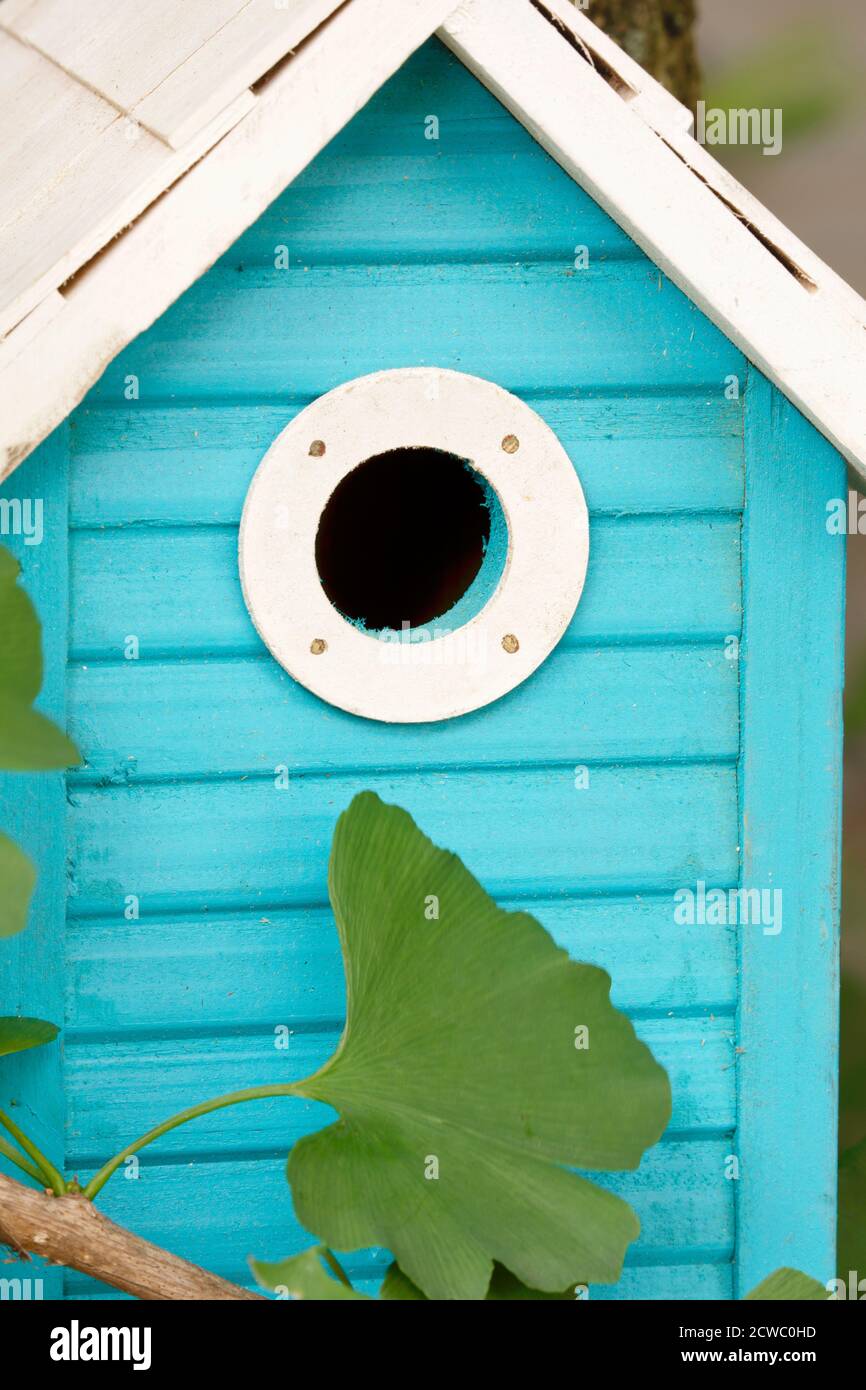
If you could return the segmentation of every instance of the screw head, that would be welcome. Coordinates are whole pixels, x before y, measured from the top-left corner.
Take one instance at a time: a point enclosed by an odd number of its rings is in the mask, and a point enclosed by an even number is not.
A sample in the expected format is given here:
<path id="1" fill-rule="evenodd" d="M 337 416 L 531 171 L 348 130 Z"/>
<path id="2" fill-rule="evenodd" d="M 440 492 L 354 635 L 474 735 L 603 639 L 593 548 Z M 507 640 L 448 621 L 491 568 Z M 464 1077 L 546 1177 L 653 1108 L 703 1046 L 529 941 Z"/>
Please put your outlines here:
<path id="1" fill-rule="evenodd" d="M 503 636 L 502 641 L 502 648 L 509 654 L 515 654 L 519 649 L 519 642 L 517 637 L 510 633 Z"/>
<path id="2" fill-rule="evenodd" d="M 327 649 L 327 644 L 325 640 L 320 638 L 315 638 L 311 643 L 310 650 L 313 655 L 319 655 L 324 653 Z"/>
<path id="3" fill-rule="evenodd" d="M 504 451 L 509 454 L 513 454 L 517 452 L 519 448 L 519 439 L 513 434 L 508 434 L 502 439 L 501 446 Z"/>
<path id="4" fill-rule="evenodd" d="M 326 451 L 326 446 L 323 440 L 316 439 L 310 444 L 309 451 L 309 455 L 315 457 L 320 457 L 324 455 Z"/>

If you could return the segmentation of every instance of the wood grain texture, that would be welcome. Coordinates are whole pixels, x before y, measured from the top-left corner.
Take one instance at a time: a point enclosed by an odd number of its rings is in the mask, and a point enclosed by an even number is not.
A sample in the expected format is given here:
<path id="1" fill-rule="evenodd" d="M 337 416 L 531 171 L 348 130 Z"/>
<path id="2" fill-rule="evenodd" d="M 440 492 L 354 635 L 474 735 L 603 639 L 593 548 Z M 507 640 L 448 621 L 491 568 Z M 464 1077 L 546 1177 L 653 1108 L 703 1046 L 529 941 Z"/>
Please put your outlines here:
<path id="1" fill-rule="evenodd" d="M 519 394 L 560 387 L 718 388 L 720 395 L 728 375 L 743 375 L 743 356 L 651 264 L 629 261 L 577 270 L 570 264 L 415 265 L 319 265 L 297 274 L 275 268 L 236 266 L 225 260 L 170 309 L 157 325 L 114 360 L 94 389 L 93 399 L 122 402 L 129 375 L 137 377 L 142 401 L 183 397 L 201 400 L 318 395 L 357 375 L 397 367 L 433 365 L 488 378 Z M 252 293 L 236 293 L 240 277 Z"/>
<path id="2" fill-rule="evenodd" d="M 235 6 L 235 13 L 217 28 L 203 44 L 167 70 L 159 84 L 147 91 L 134 108 L 135 117 L 174 147 L 179 147 L 250 85 L 259 81 L 282 59 L 296 48 L 342 4 L 343 0 L 296 0 L 290 5 L 276 5 L 273 0 L 245 0 Z M 199 0 L 198 8 L 210 17 L 214 14 L 213 0 Z M 197 8 L 186 1 L 182 13 L 186 23 L 188 12 Z"/>
<path id="3" fill-rule="evenodd" d="M 8 333 L 139 215 L 253 107 L 251 94 L 240 95 L 222 108 L 175 151 L 50 60 L 0 29 L 0 64 L 5 78 L 0 98 L 0 129 L 28 129 L 31 141 L 25 150 L 9 139 L 0 153 L 0 267 L 0 334 Z"/>
<path id="4" fill-rule="evenodd" d="M 46 324 L 63 311 L 65 303 L 61 294 L 56 290 L 48 293 L 0 342 L 0 373 L 13 361 L 42 330 Z"/>
<path id="5" fill-rule="evenodd" d="M 293 1218 L 282 1158 L 276 1154 L 258 1163 L 242 1158 L 216 1164 L 205 1160 L 175 1164 L 142 1163 L 138 1178 L 126 1180 L 119 1174 L 104 1190 L 99 1202 L 110 1218 L 194 1261 L 209 1259 L 217 1273 L 232 1281 L 249 1282 L 246 1255 L 278 1259 L 290 1248 L 303 1248 L 313 1242 Z M 717 1262 L 719 1282 L 729 1269 L 734 1237 L 731 1184 L 718 1181 L 728 1143 L 722 1139 L 662 1143 L 636 1174 L 624 1176 L 624 1191 L 641 1216 L 643 1234 L 631 1252 L 629 1268 L 631 1279 L 666 1281 L 683 1242 L 692 1232 L 702 1244 L 703 1263 Z M 355 1282 L 375 1288 L 391 1258 L 383 1249 L 351 1253 L 341 1261 Z M 88 1280 L 73 1275 L 69 1293 L 96 1292 Z M 679 1279 L 689 1278 L 689 1266 L 681 1265 Z M 608 1186 L 606 1175 L 593 1174 L 593 1180 Z M 236 1224 L 224 1218 L 229 1209 L 236 1214 Z"/>
<path id="6" fill-rule="evenodd" d="M 202 777 L 272 776 L 284 764 L 292 775 L 315 770 L 522 765 L 559 763 L 572 767 L 603 761 L 736 760 L 739 748 L 738 671 L 718 644 L 704 646 L 559 648 L 531 679 L 486 710 L 437 725 L 391 726 L 359 719 L 322 703 L 267 657 L 220 661 L 128 662 L 74 666 L 70 669 L 71 731 L 85 751 L 86 766 L 73 774 L 72 784 Z"/>
<path id="7" fill-rule="evenodd" d="M 0 28 L 0 61 L 4 78 L 0 94 L 0 119 L 4 131 L 11 132 L 19 119 L 22 123 L 39 118 L 33 134 L 38 137 L 24 159 L 20 146 L 10 139 L 4 140 L 0 155 L 0 175 L 3 181 L 3 210 L 0 223 L 3 229 L 20 218 L 22 213 L 47 186 L 56 185 L 70 165 L 82 156 L 86 157 L 100 137 L 116 121 L 117 113 L 114 108 L 34 50 L 19 43 Z"/>
<path id="8" fill-rule="evenodd" d="M 288 1015 L 270 1026 L 243 1033 L 179 1038 L 133 1029 L 115 1040 L 71 1038 L 68 1046 L 69 1162 L 78 1171 L 96 1167 L 135 1137 L 183 1108 L 191 1095 L 204 1100 L 245 1086 L 277 1084 L 302 1078 L 323 1065 L 339 1042 L 340 1025 L 291 1031 L 287 1050 L 276 1047 L 275 1026 L 292 1026 Z M 670 1073 L 674 1100 L 670 1134 L 691 1136 L 729 1134 L 736 1124 L 734 1019 L 705 1013 L 698 1017 L 637 1019 L 636 1029 Z M 329 1108 L 321 1104 L 282 1097 L 249 1102 L 203 1117 L 162 1137 L 151 1146 L 144 1163 L 193 1161 L 208 1156 L 282 1156 L 296 1139 L 334 1118 Z M 722 1190 L 732 1191 L 721 1170 L 718 1177 Z"/>
<path id="9" fill-rule="evenodd" d="M 67 938 L 67 1014 L 69 1025 L 87 1037 L 119 1037 L 125 1029 L 166 1030 L 177 1036 L 226 1032 L 234 1028 L 273 1027 L 274 1021 L 289 1018 L 299 1027 L 344 1017 L 345 993 L 337 936 L 329 909 L 273 909 L 263 912 L 169 914 L 133 921 L 117 917 L 70 921 Z M 626 897 L 572 899 L 538 898 L 528 905 L 504 897 L 503 907 L 528 909 L 573 957 L 605 967 L 612 976 L 612 997 L 618 1006 L 645 1015 L 706 1008 L 718 1015 L 730 1014 L 737 1002 L 735 929 L 680 926 L 672 920 L 669 894 L 641 893 Z M 141 981 L 159 975 L 160 988 L 142 990 Z"/>
<path id="10" fill-rule="evenodd" d="M 273 779 L 76 789 L 70 795 L 71 913 L 122 916 L 126 895 L 136 894 L 147 913 L 206 906 L 211 909 L 325 903 L 327 852 L 337 815 L 365 786 L 409 810 L 437 843 L 455 848 L 493 895 L 610 892 L 631 888 L 674 889 L 699 877 L 714 885 L 729 886 L 737 880 L 736 779 L 732 766 L 656 766 L 594 769 L 588 792 L 576 792 L 572 769 L 502 769 L 446 775 L 432 771 L 403 774 L 346 773 L 337 778 L 323 774 L 298 777 L 282 792 Z"/>
<path id="11" fill-rule="evenodd" d="M 838 968 L 845 541 L 827 533 L 827 501 L 847 495 L 844 462 L 789 404 L 755 372 L 749 383 L 747 412 L 747 505 L 745 523 L 745 594 L 748 614 L 743 646 L 741 798 L 743 833 L 742 885 L 777 890 L 782 897 L 783 927 L 778 935 L 765 934 L 760 925 L 742 928 L 740 945 L 739 1078 L 738 1288 L 740 1296 L 782 1264 L 801 1269 L 824 1282 L 835 1275 Z"/>
<path id="12" fill-rule="evenodd" d="M 71 523 L 76 528 L 159 524 L 177 525 L 238 524 L 246 492 L 258 464 L 275 438 L 305 403 L 147 407 L 140 402 L 119 407 L 83 408 L 72 419 Z M 720 393 L 587 396 L 578 390 L 564 396 L 528 395 L 529 404 L 550 425 L 575 464 L 592 516 L 661 513 L 741 511 L 744 493 L 742 400 L 726 401 Z M 123 469 L 117 467 L 118 447 L 123 451 Z"/>
<path id="13" fill-rule="evenodd" d="M 142 1300 L 227 1301 L 247 1300 L 257 1296 L 142 1240 L 109 1220 L 80 1194 L 69 1194 L 59 1197 L 33 1190 L 0 1174 L 0 1242 L 107 1282 Z"/>
<path id="14" fill-rule="evenodd" d="M 37 0 L 18 15 L 0 13 L 0 21 L 75 77 L 157 135 L 164 142 L 178 149 L 321 24 L 342 0 L 295 0 L 290 4 L 275 4 L 273 0 L 185 0 L 180 7 L 172 0 L 153 0 L 144 8 L 134 0 L 89 0 L 86 15 L 71 0 Z"/>
<path id="15" fill-rule="evenodd" d="M 155 0 L 145 8 L 130 0 L 89 0 L 86 19 L 72 0 L 33 0 L 19 13 L 0 18 L 12 31 L 116 106 L 128 112 L 175 67 L 210 38 L 213 33 L 243 7 L 244 0 L 190 0 L 180 7 L 168 0 Z"/>
<path id="16" fill-rule="evenodd" d="M 140 659 L 151 660 L 164 656 L 251 655 L 263 650 L 243 601 L 237 569 L 237 534 L 235 528 L 186 528 L 169 531 L 134 528 L 74 534 L 71 545 L 72 606 L 71 649 L 76 660 L 122 659 L 126 637 L 138 637 Z M 638 517 L 595 521 L 591 526 L 589 570 L 583 596 L 563 641 L 567 644 L 618 641 L 722 641 L 740 628 L 739 521 L 735 518 L 699 517 Z"/>
<path id="17" fill-rule="evenodd" d="M 66 896 L 65 784 L 62 772 L 31 774 L 0 773 L 0 826 L 30 854 L 39 872 L 26 930 L 0 944 L 0 1014 L 34 1016 L 62 1025 L 64 1017 L 64 927 Z M 41 545 L 27 545 L 21 536 L 4 535 L 1 542 L 15 553 L 22 567 L 21 582 L 34 603 L 42 624 L 44 681 L 36 706 L 64 727 L 66 702 L 65 670 L 68 625 L 67 554 L 68 427 L 62 425 L 0 490 L 0 498 L 42 500 L 44 533 Z M 65 1108 L 61 1045 L 55 1044 L 3 1059 L 0 1103 L 56 1164 L 63 1165 Z M 62 1289 L 62 1270 L 3 1264 L 4 1277 L 42 1278 L 45 1297 L 59 1297 Z M 0 1159 L 0 1170 L 11 1175 L 17 1172 Z"/>
<path id="18" fill-rule="evenodd" d="M 621 1279 L 616 1286 L 592 1286 L 590 1295 L 593 1300 L 660 1300 L 695 1301 L 728 1299 L 732 1297 L 732 1263 L 727 1261 L 719 1263 L 686 1263 L 661 1266 L 625 1266 Z M 86 1303 L 127 1297 L 82 1276 L 71 1276 L 69 1296 Z M 356 1269 L 347 1258 L 341 1261 L 350 1270 L 353 1286 L 372 1297 L 377 1295 L 387 1260 L 381 1258 L 372 1271 L 369 1264 Z M 246 1284 L 248 1288 L 254 1291 L 253 1284 Z"/>

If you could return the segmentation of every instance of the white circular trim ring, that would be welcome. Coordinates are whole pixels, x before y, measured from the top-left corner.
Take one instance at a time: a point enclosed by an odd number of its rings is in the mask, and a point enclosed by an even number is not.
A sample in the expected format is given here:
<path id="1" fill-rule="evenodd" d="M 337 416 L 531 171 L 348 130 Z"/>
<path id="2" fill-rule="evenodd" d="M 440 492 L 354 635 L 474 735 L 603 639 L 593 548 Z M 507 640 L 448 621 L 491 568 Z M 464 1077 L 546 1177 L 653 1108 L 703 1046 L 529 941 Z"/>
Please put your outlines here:
<path id="1" fill-rule="evenodd" d="M 554 433 L 528 405 L 491 382 L 454 371 L 431 368 L 407 368 L 375 373 L 343 384 L 309 405 L 281 432 L 261 462 L 247 493 L 240 529 L 239 562 L 244 599 L 259 634 L 277 660 L 299 682 L 329 703 L 354 714 L 387 722 L 420 722 L 446 719 L 489 704 L 523 682 L 551 652 L 571 621 L 583 588 L 589 553 L 588 517 L 583 492 L 572 463 Z M 463 626 L 427 641 L 388 641 L 359 629 L 334 609 L 321 584 L 315 558 L 315 543 L 321 512 L 340 481 L 364 460 L 391 450 L 421 446 L 442 450 L 469 460 L 496 491 L 508 526 L 507 556 L 499 584 L 482 609 Z M 517 436 L 515 453 L 502 447 L 507 436 Z"/>

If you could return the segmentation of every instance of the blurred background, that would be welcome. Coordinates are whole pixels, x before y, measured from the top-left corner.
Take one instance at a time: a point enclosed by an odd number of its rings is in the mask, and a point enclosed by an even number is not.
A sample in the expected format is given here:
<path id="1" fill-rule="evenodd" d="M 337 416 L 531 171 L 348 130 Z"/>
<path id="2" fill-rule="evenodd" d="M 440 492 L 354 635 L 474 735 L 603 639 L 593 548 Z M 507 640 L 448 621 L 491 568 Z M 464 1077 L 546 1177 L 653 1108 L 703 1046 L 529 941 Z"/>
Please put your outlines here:
<path id="1" fill-rule="evenodd" d="M 701 92 L 709 107 L 782 107 L 784 114 L 784 144 L 778 157 L 764 157 L 759 149 L 714 147 L 712 153 L 816 252 L 866 297 L 866 0 L 723 0 L 697 0 L 697 50 L 702 71 Z M 866 535 L 848 539 L 848 588 L 845 717 L 846 721 L 842 941 L 842 1032 L 840 1140 L 842 1149 L 866 1137 Z"/>

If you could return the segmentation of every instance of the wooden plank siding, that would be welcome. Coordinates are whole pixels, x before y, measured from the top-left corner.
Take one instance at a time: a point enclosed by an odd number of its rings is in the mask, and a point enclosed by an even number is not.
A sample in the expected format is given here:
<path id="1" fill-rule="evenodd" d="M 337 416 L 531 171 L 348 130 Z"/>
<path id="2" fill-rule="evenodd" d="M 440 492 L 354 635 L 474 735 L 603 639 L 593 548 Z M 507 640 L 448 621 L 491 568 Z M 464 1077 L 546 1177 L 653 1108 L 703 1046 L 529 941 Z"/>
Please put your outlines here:
<path id="1" fill-rule="evenodd" d="M 676 1099 L 671 1133 L 635 1175 L 602 1178 L 632 1196 L 645 1224 L 620 1293 L 630 1296 L 731 1294 L 735 1201 L 722 1169 L 736 1123 L 736 933 L 690 931 L 673 923 L 671 892 L 697 875 L 724 886 L 738 882 L 739 674 L 724 645 L 741 627 L 740 531 L 744 489 L 742 400 L 725 400 L 725 377 L 745 374 L 744 360 L 442 47 L 431 42 L 204 278 L 111 366 L 72 419 L 70 706 L 88 763 L 69 779 L 68 1088 L 70 1159 L 85 1173 L 126 1138 L 193 1097 L 318 1066 L 336 1043 L 344 1010 L 343 981 L 324 885 L 329 839 L 337 813 L 363 785 L 407 806 L 433 837 L 455 848 L 503 902 L 529 904 L 565 946 L 613 971 L 615 996 L 671 1071 Z M 426 362 L 490 377 L 523 395 L 556 429 L 584 482 L 591 516 L 591 561 L 585 594 L 563 644 L 532 680 L 485 711 L 439 725 L 393 727 L 358 720 L 322 704 L 276 667 L 252 629 L 237 582 L 237 528 L 247 484 L 266 447 L 303 404 L 344 379 L 383 367 Z M 286 1146 L 318 1121 L 316 1109 L 272 1103 L 228 1113 L 170 1136 L 143 1159 L 141 1183 L 116 1182 L 105 1193 L 107 1211 L 239 1280 L 249 1248 L 272 1254 L 302 1245 L 280 1171 Z M 375 1253 L 354 1257 L 353 1272 L 372 1282 L 382 1262 Z M 204 1193 L 231 1186 L 231 1222 Z M 96 1298 L 104 1293 L 73 1274 L 67 1292 Z M 292 1029 L 289 1055 L 273 1048 L 275 1025 Z M 590 767 L 590 792 L 575 790 L 574 768 Z M 425 140 L 425 118 L 439 113 L 439 140 Z M 127 894 L 138 898 L 139 920 L 124 919 Z M 128 636 L 139 638 L 139 660 L 123 658 Z M 289 789 L 275 789 L 274 770 L 289 767 Z M 574 266 L 581 245 L 589 247 L 589 270 Z M 289 269 L 274 267 L 280 246 L 288 247 Z"/>
<path id="2" fill-rule="evenodd" d="M 844 461 L 756 371 L 748 387 L 746 412 L 747 506 L 744 534 L 744 589 L 748 612 L 744 633 L 741 708 L 745 731 L 739 776 L 743 830 L 742 883 L 780 894 L 784 927 L 777 935 L 753 927 L 740 933 L 739 964 L 742 982 L 737 1022 L 740 1094 L 737 1283 L 740 1297 L 781 1264 L 804 1269 L 823 1281 L 835 1277 L 837 1152 L 839 914 L 841 863 L 842 694 L 845 594 L 845 537 L 827 534 L 827 502 L 848 495 Z"/>
<path id="3" fill-rule="evenodd" d="M 781 536 L 774 503 L 784 472 L 817 465 L 820 477 L 777 512 L 786 521 L 836 483 L 836 457 L 789 406 L 781 453 L 760 421 L 780 400 L 732 345 L 437 41 L 428 43 L 203 279 L 115 360 L 70 420 L 67 708 L 86 763 L 66 780 L 66 1155 L 82 1178 L 133 1137 L 187 1104 L 241 1086 L 307 1074 L 331 1053 L 342 1025 L 345 990 L 325 884 L 333 822 L 356 790 L 369 785 L 408 808 L 434 840 L 455 850 L 504 905 L 529 907 L 571 953 L 611 970 L 614 996 L 671 1074 L 675 1112 L 668 1132 L 635 1174 L 596 1175 L 635 1204 L 643 1225 L 617 1289 L 592 1289 L 599 1298 L 730 1298 L 773 1241 L 758 1209 L 775 1176 L 765 1169 L 740 1191 L 727 1175 L 731 1153 L 765 1157 L 773 1142 L 793 1156 L 791 1135 L 762 1122 L 763 1088 L 779 1076 L 761 1061 L 760 988 L 784 1006 L 770 965 L 759 963 L 750 994 L 740 988 L 757 950 L 748 928 L 680 925 L 673 915 L 676 888 L 744 883 L 744 777 L 753 729 L 793 742 L 813 736 L 802 666 L 792 663 L 781 710 L 763 687 L 754 625 L 747 686 L 734 641 L 743 635 L 744 552 L 757 533 L 748 505 L 763 509 L 764 576 L 752 602 L 769 603 Z M 430 364 L 489 377 L 524 397 L 555 429 L 582 478 L 590 513 L 590 563 L 585 593 L 561 645 L 529 681 L 487 709 L 436 725 L 389 726 L 356 719 L 317 700 L 276 666 L 255 633 L 239 592 L 236 533 L 247 486 L 267 446 L 305 403 L 346 379 L 386 367 Z M 227 1277 L 248 1282 L 247 1254 L 277 1258 L 310 1243 L 295 1221 L 283 1169 L 288 1144 L 322 1122 L 323 1107 L 275 1099 L 215 1114 L 172 1133 L 142 1155 L 139 1180 L 113 1179 L 100 1200 L 110 1216 Z M 822 1026 L 834 989 L 824 956 L 804 944 L 815 911 L 834 940 L 833 897 L 802 898 L 785 959 L 793 973 L 801 947 L 823 982 Z M 807 1216 L 807 1197 L 828 1182 L 801 1171 L 802 1253 L 827 1254 L 827 1219 Z M 798 823 L 786 818 L 753 860 L 760 874 L 800 848 Z M 837 622 L 840 546 L 803 621 L 813 633 L 820 603 Z M 386 1256 L 369 1250 L 346 1261 L 364 1289 L 375 1290 Z M 117 1297 L 79 1274 L 66 1274 L 67 1297 Z M 838 652 L 821 664 L 821 699 L 838 696 Z M 806 769 L 826 791 L 833 732 Z M 754 812 L 772 822 L 772 777 L 764 778 Z M 814 1067 L 800 1097 L 808 1115 L 818 1078 Z M 785 578 L 811 554 L 806 544 L 791 551 Z M 273 1046 L 278 1027 L 290 1029 L 288 1052 Z M 574 769 L 587 768 L 589 787 L 577 790 Z M 742 1030 L 758 1045 L 745 1064 Z M 827 1091 L 819 1124 L 829 1145 Z M 792 1024 L 782 1043 L 793 1066 Z"/>

